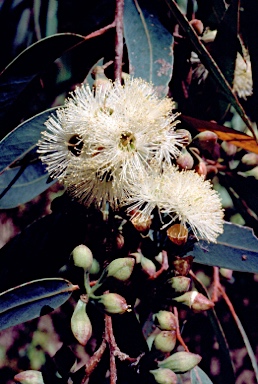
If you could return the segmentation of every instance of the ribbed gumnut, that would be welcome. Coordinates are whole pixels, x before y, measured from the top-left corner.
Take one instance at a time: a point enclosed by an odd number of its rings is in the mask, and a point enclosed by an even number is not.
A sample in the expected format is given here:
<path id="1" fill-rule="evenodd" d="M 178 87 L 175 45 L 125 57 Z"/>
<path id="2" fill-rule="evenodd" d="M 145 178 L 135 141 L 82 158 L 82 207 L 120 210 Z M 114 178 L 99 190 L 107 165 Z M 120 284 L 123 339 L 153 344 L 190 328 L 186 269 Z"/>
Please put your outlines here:
<path id="1" fill-rule="evenodd" d="M 17 374 L 14 376 L 14 380 L 22 384 L 44 384 L 42 373 L 38 371 L 34 370 L 27 370 Z"/>
<path id="2" fill-rule="evenodd" d="M 163 330 L 155 336 L 154 343 L 155 348 L 160 351 L 164 353 L 166 353 L 170 352 L 174 349 L 176 344 L 176 340 L 177 340 L 175 331 L 171 331 Z"/>
<path id="3" fill-rule="evenodd" d="M 171 285 L 171 286 L 175 291 L 176 292 L 180 293 L 181 292 L 186 292 L 188 291 L 190 287 L 191 279 L 185 276 L 175 276 L 170 279 L 169 282 Z"/>
<path id="4" fill-rule="evenodd" d="M 131 257 L 127 257 L 123 258 L 118 258 L 114 260 L 107 266 L 108 276 L 111 276 L 121 281 L 126 281 L 131 276 L 135 263 L 135 259 Z"/>
<path id="5" fill-rule="evenodd" d="M 108 293 L 104 294 L 100 297 L 99 302 L 100 303 L 104 306 L 104 310 L 109 314 L 122 314 L 127 311 L 128 312 L 132 311 L 131 310 L 131 306 L 127 304 L 125 298 L 118 294 L 114 293 Z"/>
<path id="6" fill-rule="evenodd" d="M 214 307 L 214 303 L 202 294 L 197 292 L 198 291 L 189 291 L 178 297 L 174 298 L 174 300 L 178 302 L 186 305 L 192 309 L 196 312 L 201 312 L 210 309 Z"/>
<path id="7" fill-rule="evenodd" d="M 167 229 L 167 235 L 170 240 L 170 241 L 179 246 L 185 244 L 187 240 L 188 236 L 188 230 L 183 225 L 179 224 L 175 224 L 173 225 Z"/>
<path id="8" fill-rule="evenodd" d="M 173 354 L 164 360 L 158 362 L 158 366 L 161 368 L 167 368 L 177 373 L 183 373 L 188 371 L 194 368 L 200 362 L 202 358 L 200 355 L 189 352 L 184 351 L 180 351 Z"/>
<path id="9" fill-rule="evenodd" d="M 93 256 L 91 250 L 86 246 L 82 244 L 77 246 L 73 249 L 73 250 L 71 254 L 73 258 L 74 264 L 75 266 L 83 268 L 85 271 L 89 271 L 91 268 L 93 261 Z"/>
<path id="10" fill-rule="evenodd" d="M 141 212 L 137 212 L 133 217 L 131 220 L 132 223 L 135 228 L 136 229 L 140 232 L 145 232 L 149 230 L 151 225 L 152 221 L 151 217 L 146 217 L 141 214 Z"/>
<path id="11" fill-rule="evenodd" d="M 86 303 L 79 299 L 74 310 L 71 320 L 71 329 L 73 334 L 80 344 L 85 345 L 86 345 L 89 339 L 91 338 L 92 334 L 92 326 L 89 318 L 86 312 Z"/>
<path id="12" fill-rule="evenodd" d="M 177 326 L 177 320 L 175 315 L 171 312 L 165 310 L 161 310 L 153 316 L 157 321 L 158 324 L 157 324 L 160 329 L 165 330 L 172 331 L 176 330 Z"/>
<path id="13" fill-rule="evenodd" d="M 142 270 L 148 274 L 150 276 L 152 276 L 156 271 L 156 267 L 152 260 L 151 260 L 147 258 L 142 255 L 141 258 L 140 262 L 141 264 Z"/>
<path id="14" fill-rule="evenodd" d="M 177 384 L 177 377 L 175 373 L 171 370 L 167 368 L 159 368 L 155 370 L 150 370 L 149 372 L 154 376 L 155 380 L 158 384 Z"/>
<path id="15" fill-rule="evenodd" d="M 182 148 L 180 155 L 177 157 L 176 162 L 180 169 L 192 169 L 194 164 L 194 160 L 190 153 L 184 148 Z"/>

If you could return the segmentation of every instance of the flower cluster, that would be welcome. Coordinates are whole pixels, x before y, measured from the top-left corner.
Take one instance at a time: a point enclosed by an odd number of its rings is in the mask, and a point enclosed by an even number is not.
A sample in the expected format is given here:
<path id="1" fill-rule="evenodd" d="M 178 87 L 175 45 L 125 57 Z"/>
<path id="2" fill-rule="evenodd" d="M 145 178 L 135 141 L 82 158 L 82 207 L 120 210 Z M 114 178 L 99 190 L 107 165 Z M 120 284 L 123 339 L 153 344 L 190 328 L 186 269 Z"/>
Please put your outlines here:
<path id="1" fill-rule="evenodd" d="M 173 165 L 173 160 L 179 156 L 182 148 L 188 144 L 188 137 L 184 130 L 176 130 L 178 113 L 173 113 L 174 102 L 168 98 L 159 99 L 152 85 L 140 79 L 126 80 L 124 86 L 117 81 L 104 87 L 99 86 L 93 92 L 88 85 L 79 86 L 66 101 L 64 106 L 57 111 L 56 115 L 52 115 L 46 123 L 47 131 L 42 133 L 42 138 L 38 144 L 38 152 L 51 177 L 59 179 L 67 188 L 67 192 L 87 206 L 93 203 L 100 208 L 108 202 L 114 210 L 122 205 L 128 206 L 128 212 L 140 211 L 144 219 L 150 216 L 154 208 L 158 207 L 160 213 L 169 216 L 171 222 L 178 220 L 185 226 L 190 225 L 196 236 L 199 234 L 210 241 L 215 241 L 223 226 L 221 203 L 217 194 L 211 187 L 211 184 L 192 171 L 179 172 Z"/>

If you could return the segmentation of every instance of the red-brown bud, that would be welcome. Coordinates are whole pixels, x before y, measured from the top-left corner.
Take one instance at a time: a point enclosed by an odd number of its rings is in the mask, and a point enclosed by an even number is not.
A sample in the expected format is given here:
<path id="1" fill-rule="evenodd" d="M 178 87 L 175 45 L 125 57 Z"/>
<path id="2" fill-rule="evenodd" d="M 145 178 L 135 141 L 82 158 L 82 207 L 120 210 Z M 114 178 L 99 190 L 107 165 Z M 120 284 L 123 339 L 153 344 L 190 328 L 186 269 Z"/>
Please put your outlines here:
<path id="1" fill-rule="evenodd" d="M 194 160 L 190 153 L 184 148 L 182 148 L 180 155 L 177 157 L 176 162 L 180 169 L 192 169 L 194 164 Z"/>

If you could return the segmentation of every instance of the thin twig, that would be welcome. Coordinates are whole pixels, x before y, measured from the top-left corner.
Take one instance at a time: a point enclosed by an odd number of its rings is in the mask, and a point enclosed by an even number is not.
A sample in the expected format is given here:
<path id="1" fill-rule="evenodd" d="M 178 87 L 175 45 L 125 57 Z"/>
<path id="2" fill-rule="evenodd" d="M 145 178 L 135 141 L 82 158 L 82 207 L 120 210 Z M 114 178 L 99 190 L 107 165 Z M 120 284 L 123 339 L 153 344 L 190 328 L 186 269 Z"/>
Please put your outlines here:
<path id="1" fill-rule="evenodd" d="M 115 19 L 116 31 L 115 50 L 114 71 L 115 79 L 118 79 L 121 83 L 122 71 L 123 49 L 123 20 L 124 4 L 124 0 L 116 0 L 116 6 Z"/>
<path id="2" fill-rule="evenodd" d="M 258 368 L 256 358 L 246 333 L 241 323 L 241 322 L 236 313 L 234 307 L 222 286 L 221 287 L 221 283 L 218 287 L 218 288 L 223 298 L 228 306 L 232 316 L 236 324 L 243 339 L 243 341 L 246 347 L 247 351 L 248 354 L 252 364 L 256 378 L 257 384 L 258 382 Z"/>
<path id="3" fill-rule="evenodd" d="M 214 303 L 218 301 L 218 292 L 220 285 L 219 272 L 219 268 L 215 266 L 213 268 L 213 286 L 212 297 L 211 299 Z"/>
<path id="4" fill-rule="evenodd" d="M 112 23 L 96 31 L 95 31 L 84 37 L 84 40 L 88 40 L 95 37 L 99 36 L 103 34 L 110 29 L 114 28 L 116 27 L 116 23 L 114 20 Z"/>
<path id="5" fill-rule="evenodd" d="M 176 336 L 180 344 L 182 345 L 186 352 L 189 352 L 189 350 L 182 337 L 180 332 L 178 316 L 178 311 L 176 307 L 174 307 L 173 310 L 174 314 L 176 318 Z"/>
<path id="6" fill-rule="evenodd" d="M 81 383 L 81 384 L 85 384 L 87 379 L 94 370 L 98 364 L 105 351 L 107 344 L 105 339 L 103 339 L 101 344 L 97 351 L 95 351 L 95 353 L 91 357 L 87 365 L 86 364 L 85 375 Z"/>
<path id="7" fill-rule="evenodd" d="M 117 372 L 115 358 L 114 350 L 115 350 L 117 346 L 115 340 L 113 332 L 112 320 L 110 316 L 106 315 L 105 316 L 105 337 L 108 343 L 109 343 L 110 355 L 110 384 L 116 384 L 117 380 Z"/>
<path id="8" fill-rule="evenodd" d="M 162 272 L 168 269 L 169 268 L 167 252 L 164 249 L 162 252 L 162 262 L 161 267 L 158 271 L 151 275 L 150 275 L 149 279 L 152 280 L 153 280 L 160 276 Z"/>

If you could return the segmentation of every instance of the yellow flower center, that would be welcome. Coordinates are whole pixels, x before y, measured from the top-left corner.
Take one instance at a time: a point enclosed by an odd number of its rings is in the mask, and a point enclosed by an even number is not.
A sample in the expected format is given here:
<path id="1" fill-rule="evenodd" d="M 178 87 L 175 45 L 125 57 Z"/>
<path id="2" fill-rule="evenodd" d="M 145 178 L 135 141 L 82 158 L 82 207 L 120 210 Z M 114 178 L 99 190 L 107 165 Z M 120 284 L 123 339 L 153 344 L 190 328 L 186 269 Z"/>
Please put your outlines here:
<path id="1" fill-rule="evenodd" d="M 128 152 L 136 150 L 135 149 L 135 145 L 136 139 L 132 132 L 128 131 L 121 133 L 119 143 L 119 147 L 123 150 L 127 150 Z"/>

